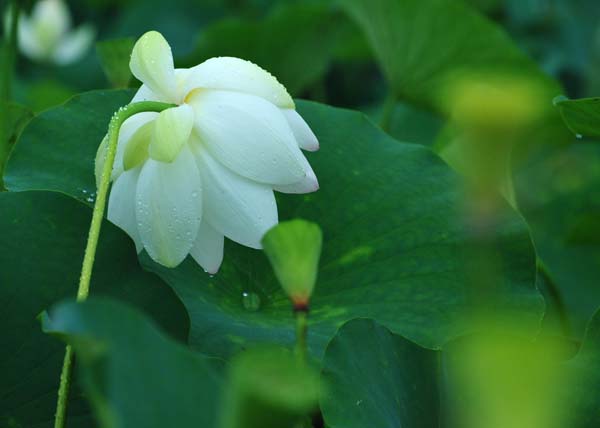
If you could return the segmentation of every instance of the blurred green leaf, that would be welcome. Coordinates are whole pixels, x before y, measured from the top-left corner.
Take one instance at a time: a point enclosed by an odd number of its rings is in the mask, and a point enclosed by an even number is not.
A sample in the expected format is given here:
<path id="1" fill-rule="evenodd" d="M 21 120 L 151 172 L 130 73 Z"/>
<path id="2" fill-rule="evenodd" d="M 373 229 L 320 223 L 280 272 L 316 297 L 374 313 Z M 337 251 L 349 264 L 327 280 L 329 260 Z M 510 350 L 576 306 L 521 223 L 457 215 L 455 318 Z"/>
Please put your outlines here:
<path id="1" fill-rule="evenodd" d="M 36 113 L 58 105 L 63 103 L 73 96 L 76 92 L 73 88 L 56 80 L 42 78 L 25 82 L 21 81 L 18 82 L 16 90 L 17 93 L 15 98 L 22 104 Z"/>
<path id="2" fill-rule="evenodd" d="M 193 352 L 169 338 L 138 310 L 113 300 L 92 298 L 84 303 L 69 302 L 53 307 L 44 322 L 44 330 L 49 333 L 57 334 L 73 346 L 79 366 L 83 388 L 92 405 L 101 427 L 132 427 L 163 428 L 169 426 L 184 428 L 201 427 L 216 428 L 216 412 L 218 400 L 221 394 L 222 378 L 220 372 L 221 362 Z"/>
<path id="3" fill-rule="evenodd" d="M 109 121 L 115 111 L 120 107 L 128 104 L 133 96 L 133 91 L 102 91 L 91 92 L 83 96 L 78 95 L 65 104 L 40 114 L 25 128 L 15 149 L 8 162 L 5 174 L 5 186 L 11 190 L 51 190 L 63 192 L 75 197 L 87 204 L 93 203 L 92 195 L 96 190 L 94 171 L 94 161 L 97 148 L 107 131 Z"/>
<path id="4" fill-rule="evenodd" d="M 431 112 L 406 103 L 395 103 L 390 119 L 389 134 L 398 140 L 421 144 L 432 147 L 444 123 L 443 119 Z"/>
<path id="5" fill-rule="evenodd" d="M 571 359 L 571 343 L 544 338 L 533 341 L 505 332 L 465 337 L 448 344 L 444 349 L 443 356 L 444 381 L 448 424 L 466 428 L 477 428 L 483 426 L 493 428 L 511 427 L 520 428 L 542 427 L 549 428 L 577 427 L 590 428 L 598 426 L 600 419 L 597 406 L 600 388 L 600 312 L 597 312 L 589 323 L 584 341 L 577 355 Z M 458 425 L 451 424 L 458 420 Z"/>
<path id="6" fill-rule="evenodd" d="M 284 348 L 262 347 L 242 352 L 231 361 L 225 398 L 221 406 L 221 428 L 271 428 L 294 427 L 317 409 L 320 390 L 319 372 L 305 363 L 289 350 Z"/>
<path id="7" fill-rule="evenodd" d="M 316 281 L 322 242 L 322 232 L 318 225 L 299 219 L 280 223 L 265 234 L 262 240 L 263 247 L 267 256 L 280 283 L 294 304 L 307 305 L 312 294 Z"/>
<path id="8" fill-rule="evenodd" d="M 75 297 L 91 215 L 89 208 L 64 195 L 46 192 L 5 193 L 0 193 L 0 233 L 4 247 L 0 253 L 0 314 L 4 331 L 0 340 L 0 412 L 0 426 L 51 427 L 55 410 L 60 372 L 64 353 L 64 345 L 43 333 L 37 318 L 47 307 L 62 298 Z M 91 286 L 92 296 L 109 296 L 131 303 L 149 315 L 171 335 L 182 341 L 186 339 L 189 325 L 185 310 L 171 290 L 155 276 L 142 271 L 136 259 L 133 243 L 115 225 L 104 223 L 102 230 Z M 69 427 L 89 427 L 93 424 L 80 392 L 77 387 L 72 393 L 69 405 Z M 111 315 L 122 327 L 121 318 Z"/>
<path id="9" fill-rule="evenodd" d="M 313 296 L 308 342 L 313 354 L 319 357 L 340 324 L 355 317 L 373 317 L 395 332 L 428 347 L 439 347 L 449 339 L 474 329 L 467 315 L 482 303 L 474 300 L 466 285 L 471 271 L 479 269 L 479 260 L 473 260 L 472 225 L 464 222 L 462 180 L 429 150 L 421 146 L 400 143 L 382 132 L 359 113 L 298 101 L 298 108 L 319 139 L 322 149 L 307 156 L 319 179 L 321 190 L 305 195 L 277 195 L 280 220 L 300 217 L 320 224 L 325 238 L 319 273 L 319 284 Z M 288 344 L 293 343 L 294 321 L 288 299 L 275 278 L 265 256 L 260 252 L 227 242 L 222 270 L 212 278 L 190 259 L 174 270 L 155 265 L 144 255 L 142 260 L 146 268 L 158 273 L 173 287 L 186 305 L 192 324 L 190 344 L 210 355 L 230 355 L 248 343 L 265 341 Z M 50 188 L 84 200 L 80 189 L 93 188 L 93 161 L 98 142 L 104 132 L 103 122 L 109 118 L 121 99 L 129 99 L 130 91 L 117 92 L 93 92 L 79 96 L 66 106 L 54 109 L 35 119 L 25 131 L 8 166 L 10 189 Z M 520 320 L 523 330 L 536 329 L 542 317 L 543 303 L 535 285 L 535 256 L 526 223 L 499 200 L 499 210 L 495 220 L 483 225 L 497 268 L 488 280 L 495 288 L 488 293 L 493 306 L 509 313 L 508 318 Z M 51 119 L 64 124 L 71 117 L 78 117 L 88 127 L 64 128 L 60 139 L 46 137 L 58 126 Z"/>
<path id="10" fill-rule="evenodd" d="M 578 245 L 580 244 L 587 245 L 600 245 L 600 211 L 593 211 L 588 213 L 583 213 L 582 215 L 575 218 L 566 237 L 566 243 Z"/>
<path id="11" fill-rule="evenodd" d="M 516 175 L 515 183 L 517 190 L 519 205 L 530 226 L 538 255 L 543 260 L 556 284 L 567 311 L 568 318 L 573 327 L 573 337 L 581 339 L 587 322 L 600 305 L 600 288 L 597 284 L 600 277 L 600 246 L 595 238 L 598 234 L 597 222 L 593 218 L 594 214 L 600 213 L 600 145 L 583 142 L 576 142 L 566 147 L 548 148 L 537 155 Z"/>
<path id="12" fill-rule="evenodd" d="M 113 87 L 118 88 L 127 88 L 132 77 L 129 67 L 129 62 L 135 41 L 133 38 L 119 38 L 98 42 L 96 45 L 96 51 L 99 58 L 106 77 Z"/>
<path id="13" fill-rule="evenodd" d="M 231 19 L 219 21 L 205 28 L 201 33 L 193 53 L 177 62 L 186 67 L 195 65 L 209 58 L 217 56 L 233 56 L 249 60 L 269 71 L 285 86 L 292 95 L 298 95 L 322 78 L 331 62 L 336 41 L 337 23 L 341 18 L 330 11 L 326 4 L 297 2 L 299 3 L 280 5 L 262 21 Z"/>
<path id="14" fill-rule="evenodd" d="M 178 67 L 177 58 L 192 53 L 194 46 L 193 40 L 206 25 L 227 15 L 226 2 L 222 0 L 171 0 L 167 1 L 155 0 L 128 0 L 128 5 L 120 4 L 118 8 L 119 13 L 112 19 L 106 21 L 106 37 L 115 38 L 132 37 L 136 39 L 149 30 L 159 31 L 168 41 L 171 47 Z"/>
<path id="15" fill-rule="evenodd" d="M 427 2 L 416 0 L 342 0 L 341 5 L 359 25 L 365 33 L 393 92 L 400 98 L 446 112 L 449 108 L 448 92 L 463 79 L 493 75 L 503 75 L 524 77 L 530 80 L 532 85 L 537 84 L 552 97 L 561 90 L 553 80 L 541 73 L 533 61 L 523 54 L 500 28 L 462 1 L 448 0 L 431 0 Z"/>
<path id="16" fill-rule="evenodd" d="M 593 428 L 600 424 L 600 414 L 598 410 L 598 403 L 600 399 L 600 311 L 596 311 L 587 328 L 585 338 L 580 351 L 576 357 L 565 364 L 568 374 L 570 383 L 563 396 L 567 404 L 568 420 L 566 426 Z"/>
<path id="17" fill-rule="evenodd" d="M 466 0 L 466 3 L 471 5 L 475 7 L 484 12 L 488 13 L 496 11 L 503 6 L 503 0 Z"/>
<path id="18" fill-rule="evenodd" d="M 439 352 L 424 349 L 400 336 L 395 335 L 373 320 L 357 319 L 343 325 L 328 345 L 323 361 L 322 378 L 327 390 L 321 398 L 321 407 L 326 425 L 332 428 L 353 428 L 376 427 L 396 428 L 413 427 L 438 427 L 441 423 L 438 381 Z"/>
<path id="19" fill-rule="evenodd" d="M 567 126 L 578 138 L 584 137 L 600 137 L 600 98 L 589 98 L 574 100 L 570 100 L 563 97 L 555 99 L 555 104 L 559 110 Z"/>
<path id="20" fill-rule="evenodd" d="M 562 428 L 568 426 L 579 426 L 565 423 L 566 410 L 571 403 L 564 400 L 571 392 L 567 373 L 561 366 L 569 349 L 568 344 L 554 340 L 533 340 L 517 336 L 514 330 L 505 329 L 495 332 L 464 337 L 446 345 L 442 354 L 442 360 L 446 423 L 451 427 L 472 428 L 488 427 L 493 428 L 513 427 L 518 428 Z"/>

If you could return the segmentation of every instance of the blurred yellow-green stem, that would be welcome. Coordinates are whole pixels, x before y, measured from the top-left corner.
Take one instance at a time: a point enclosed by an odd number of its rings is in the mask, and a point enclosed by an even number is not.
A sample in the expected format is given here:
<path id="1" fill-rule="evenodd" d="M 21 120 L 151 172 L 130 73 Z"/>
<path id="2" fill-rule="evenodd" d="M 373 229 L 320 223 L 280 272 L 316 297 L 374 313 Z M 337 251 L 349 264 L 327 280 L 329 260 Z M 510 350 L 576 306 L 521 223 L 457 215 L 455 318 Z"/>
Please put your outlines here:
<path id="1" fill-rule="evenodd" d="M 119 131 L 120 127 L 126 119 L 140 112 L 160 112 L 176 105 L 158 102 L 146 101 L 130 104 L 118 110 L 113 116 L 109 124 L 106 156 L 97 190 L 97 197 L 94 205 L 92 218 L 81 273 L 77 295 L 77 301 L 84 301 L 88 298 L 91 277 L 101 226 L 104 214 L 110 179 L 116 153 Z M 71 346 L 67 345 L 62 369 L 58 394 L 57 408 L 55 416 L 55 428 L 65 428 L 66 414 L 73 356 Z"/>
<path id="2" fill-rule="evenodd" d="M 0 190 L 4 189 L 3 179 L 4 167 L 10 151 L 10 136 L 8 110 L 12 92 L 12 81 L 14 73 L 18 32 L 17 33 L 19 15 L 20 11 L 18 1 L 13 0 L 10 4 L 9 10 L 10 16 L 8 21 L 10 26 L 1 54 L 0 93 Z"/>

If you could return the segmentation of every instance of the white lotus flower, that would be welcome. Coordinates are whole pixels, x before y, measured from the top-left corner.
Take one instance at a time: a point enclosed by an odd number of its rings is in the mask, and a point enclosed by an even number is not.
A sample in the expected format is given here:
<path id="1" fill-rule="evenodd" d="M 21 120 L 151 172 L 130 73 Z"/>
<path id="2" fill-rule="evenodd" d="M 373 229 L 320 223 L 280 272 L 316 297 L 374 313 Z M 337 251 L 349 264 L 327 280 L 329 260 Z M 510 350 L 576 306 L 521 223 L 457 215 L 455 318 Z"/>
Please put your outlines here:
<path id="1" fill-rule="evenodd" d="M 18 30 L 18 42 L 20 51 L 26 56 L 34 61 L 51 62 L 61 65 L 66 65 L 74 62 L 81 58 L 90 47 L 95 37 L 95 30 L 89 25 L 83 25 L 71 31 L 72 24 L 70 13 L 66 4 L 61 0 L 39 0 L 34 6 L 30 16 L 20 15 Z M 5 24 L 9 22 L 11 18 L 7 17 Z"/>
<path id="2" fill-rule="evenodd" d="M 223 259 L 224 236 L 240 244 L 259 249 L 262 235 L 279 221 L 273 190 L 288 193 L 308 193 L 318 189 L 317 177 L 299 148 L 312 151 L 319 149 L 318 141 L 306 123 L 295 110 L 294 102 L 283 86 L 270 74 L 251 62 L 231 57 L 212 58 L 190 69 L 174 69 L 171 49 L 161 34 L 151 31 L 142 36 L 133 49 L 130 65 L 132 73 L 144 83 L 131 101 L 161 101 L 179 105 L 159 113 L 147 112 L 136 114 L 125 121 L 121 127 L 112 179 L 114 183 L 109 197 L 108 218 L 127 232 L 134 239 L 138 251 L 145 249 L 154 260 L 170 268 L 178 265 L 189 253 L 209 274 L 217 271 Z M 104 149 L 102 144 L 98 154 L 96 171 L 101 171 Z"/>

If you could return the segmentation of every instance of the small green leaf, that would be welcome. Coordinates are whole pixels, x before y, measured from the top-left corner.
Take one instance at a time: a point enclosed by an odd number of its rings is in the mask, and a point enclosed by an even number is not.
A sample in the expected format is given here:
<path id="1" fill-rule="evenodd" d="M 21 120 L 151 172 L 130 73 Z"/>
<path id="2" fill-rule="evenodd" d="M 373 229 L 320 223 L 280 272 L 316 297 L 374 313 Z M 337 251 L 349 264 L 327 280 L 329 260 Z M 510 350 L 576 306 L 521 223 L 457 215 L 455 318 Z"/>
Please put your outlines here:
<path id="1" fill-rule="evenodd" d="M 129 66 L 130 57 L 136 39 L 130 38 L 119 38 L 98 42 L 96 45 L 96 51 L 106 77 L 113 87 L 118 88 L 126 88 L 130 83 L 132 76 Z"/>
<path id="2" fill-rule="evenodd" d="M 439 427 L 441 422 L 439 410 L 440 400 L 437 383 L 439 352 L 424 349 L 400 336 L 395 335 L 374 321 L 366 319 L 356 319 L 343 325 L 328 345 L 323 362 L 322 378 L 327 390 L 321 398 L 321 407 L 326 424 L 332 428 L 354 428 L 377 427 L 395 428 L 414 427 Z"/>
<path id="3" fill-rule="evenodd" d="M 585 137 L 600 138 L 600 98 L 587 98 L 574 100 L 570 100 L 564 97 L 559 97 L 555 99 L 555 105 L 559 110 L 568 128 L 579 138 Z"/>
<path id="4" fill-rule="evenodd" d="M 222 428 L 270 428 L 293 427 L 317 408 L 320 387 L 319 374 L 315 369 L 299 360 L 295 354 L 284 348 L 269 347 L 271 348 L 257 348 L 241 353 L 232 360 L 230 370 L 228 388 L 222 407 Z"/>
<path id="5" fill-rule="evenodd" d="M 282 287 L 295 305 L 307 306 L 313 291 L 317 276 L 318 264 L 321 252 L 322 238 L 322 232 L 317 224 L 298 219 L 281 223 L 267 232 L 263 238 L 262 243 L 266 254 Z"/>
<path id="6" fill-rule="evenodd" d="M 43 329 L 48 333 L 58 334 L 73 346 L 81 374 L 82 383 L 102 427 L 144 427 L 148 428 L 181 427 L 216 427 L 217 404 L 222 386 L 221 362 L 191 351 L 186 347 L 171 340 L 140 312 L 129 306 L 107 299 L 92 298 L 84 303 L 68 302 L 51 308 Z"/>

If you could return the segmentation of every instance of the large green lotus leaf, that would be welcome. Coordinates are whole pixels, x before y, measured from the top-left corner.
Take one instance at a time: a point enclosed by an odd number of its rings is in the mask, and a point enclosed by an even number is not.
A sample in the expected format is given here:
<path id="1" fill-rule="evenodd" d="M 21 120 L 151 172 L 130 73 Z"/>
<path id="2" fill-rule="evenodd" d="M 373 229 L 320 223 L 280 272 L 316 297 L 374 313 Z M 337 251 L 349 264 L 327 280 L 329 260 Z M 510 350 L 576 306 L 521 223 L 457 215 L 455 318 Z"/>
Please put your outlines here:
<path id="1" fill-rule="evenodd" d="M 0 234 L 4 247 L 0 254 L 0 317 L 2 321 L 2 334 L 0 344 L 0 427 L 51 427 L 55 410 L 59 377 L 64 353 L 64 344 L 42 333 L 38 317 L 44 310 L 59 299 L 75 297 L 92 210 L 66 196 L 49 192 L 23 192 L 19 193 L 0 193 Z M 190 324 L 185 309 L 170 288 L 152 274 L 142 271 L 136 259 L 134 246 L 118 228 L 107 222 L 103 226 L 91 286 L 91 295 L 106 295 L 129 302 L 151 316 L 170 334 L 184 341 Z M 69 409 L 69 427 L 90 427 L 89 413 L 83 404 L 80 391 L 74 389 Z"/>
<path id="2" fill-rule="evenodd" d="M 192 351 L 168 338 L 152 321 L 134 308 L 112 300 L 93 298 L 83 304 L 63 303 L 53 308 L 44 322 L 44 328 L 47 332 L 58 334 L 73 346 L 78 359 L 83 389 L 87 394 L 102 427 L 174 427 L 183 428 L 200 427 L 211 428 L 215 427 L 222 382 L 221 369 L 222 364 L 219 360 L 208 358 Z"/>
<path id="3" fill-rule="evenodd" d="M 464 223 L 464 194 L 459 177 L 426 147 L 398 142 L 381 131 L 360 113 L 299 101 L 298 107 L 322 143 L 320 151 L 307 155 L 319 178 L 321 190 L 309 195 L 278 195 L 280 220 L 301 217 L 319 224 L 324 232 L 324 243 L 318 280 L 312 304 L 309 343 L 314 354 L 320 356 L 339 325 L 355 317 L 372 317 L 392 330 L 422 345 L 436 348 L 451 338 L 478 328 L 466 319 L 476 307 L 471 281 L 474 271 L 480 270 L 481 258 L 473 257 L 472 227 Z M 191 319 L 191 345 L 211 355 L 228 355 L 250 342 L 267 341 L 287 344 L 293 341 L 293 318 L 289 302 L 277 282 L 264 254 L 227 241 L 224 263 L 219 273 L 212 278 L 189 259 L 176 269 L 167 269 L 143 259 L 145 267 L 158 273 L 174 288 L 185 304 Z M 488 237 L 497 269 L 485 277 L 494 283 L 493 305 L 500 311 L 522 320 L 524 330 L 539 323 L 543 309 L 542 299 L 535 287 L 535 255 L 526 225 L 520 217 L 503 205 L 495 220 L 481 225 L 479 232 Z M 54 129 L 47 119 L 35 118 L 26 129 L 15 150 L 16 155 L 9 164 L 12 180 L 21 189 L 47 187 L 81 198 L 80 186 L 93 183 L 91 167 L 97 144 L 96 136 L 87 139 L 84 132 L 64 134 L 62 141 L 41 140 L 44 128 Z M 103 111 L 117 109 L 116 100 L 128 98 L 128 92 L 112 92 L 109 100 L 105 93 L 91 92 L 47 113 L 55 117 L 68 111 L 70 115 L 80 117 L 93 100 L 104 99 Z M 57 156 L 46 157 L 49 152 L 78 150 L 79 158 L 71 157 L 72 167 L 63 169 L 64 161 Z M 25 160 L 40 166 L 32 172 Z"/>
<path id="4" fill-rule="evenodd" d="M 12 148 L 25 126 L 33 116 L 33 113 L 25 107 L 14 103 L 2 103 L 0 106 L 0 114 L 3 118 L 4 123 L 0 123 L 0 139 L 6 139 L 7 141 L 0 150 L 0 159 L 3 163 L 0 167 L 0 171 L 3 171 L 4 165 Z M 0 177 L 0 186 L 2 186 L 2 177 Z M 7 121 L 4 121 L 4 117 L 6 117 Z M 5 129 L 1 128 L 5 125 Z"/>
<path id="5" fill-rule="evenodd" d="M 395 94 L 400 98 L 443 111 L 447 111 L 453 100 L 448 98 L 455 84 L 461 84 L 473 78 L 486 81 L 493 76 L 525 78 L 530 85 L 539 86 L 540 92 L 549 96 L 549 100 L 560 92 L 559 86 L 551 79 L 540 71 L 534 62 L 521 52 L 504 31 L 463 1 L 447 0 L 342 0 L 341 5 L 359 25 L 365 33 L 383 71 Z"/>
<path id="6" fill-rule="evenodd" d="M 219 56 L 233 56 L 249 60 L 266 69 L 280 80 L 292 95 L 298 95 L 325 74 L 333 56 L 339 22 L 343 17 L 332 13 L 326 4 L 301 3 L 280 5 L 261 22 L 233 18 L 220 21 L 204 29 L 200 34 L 194 52 L 177 63 L 182 66 L 191 67 L 209 58 Z"/>
<path id="7" fill-rule="evenodd" d="M 327 347 L 323 361 L 322 378 L 325 385 L 325 393 L 321 398 L 321 408 L 325 422 L 330 428 L 363 428 L 368 426 L 386 428 L 422 427 L 431 428 L 440 426 L 440 398 L 438 388 L 438 380 L 439 352 L 424 349 L 400 336 L 392 334 L 389 330 L 372 320 L 358 318 L 343 325 Z"/>
<path id="8" fill-rule="evenodd" d="M 108 124 L 113 114 L 119 107 L 127 104 L 133 96 L 133 91 L 122 90 L 118 91 L 101 90 L 75 96 L 66 103 L 37 115 L 24 130 L 8 162 L 5 173 L 5 186 L 11 191 L 34 190 L 49 190 L 63 192 L 89 204 L 93 202 L 96 189 L 94 174 L 94 161 L 97 148 L 107 131 Z"/>
<path id="9" fill-rule="evenodd" d="M 309 343 L 315 355 L 321 355 L 327 342 L 342 323 L 356 317 L 372 317 L 392 330 L 427 347 L 437 348 L 451 338 L 479 327 L 467 320 L 478 306 L 472 298 L 484 284 L 472 285 L 473 273 L 487 274 L 471 238 L 471 228 L 464 223 L 464 193 L 457 175 L 427 148 L 398 142 L 379 130 L 362 114 L 306 102 L 298 102 L 299 110 L 319 138 L 321 150 L 307 156 L 320 181 L 320 191 L 306 195 L 280 195 L 278 202 L 280 219 L 300 217 L 320 224 L 324 237 L 318 280 L 311 304 Z M 227 242 L 224 263 L 219 273 L 211 278 L 189 259 L 176 269 L 162 268 L 146 258 L 143 263 L 172 285 L 188 309 L 192 324 L 190 344 L 209 354 L 226 355 L 248 342 L 257 341 L 293 342 L 293 320 L 290 305 L 262 253 Z M 498 313 L 505 312 L 523 321 L 523 328 L 538 324 L 543 308 L 541 297 L 535 287 L 535 256 L 525 222 L 517 215 L 504 206 L 495 221 L 483 226 L 482 234 L 490 237 L 486 251 L 494 260 L 492 299 Z"/>

